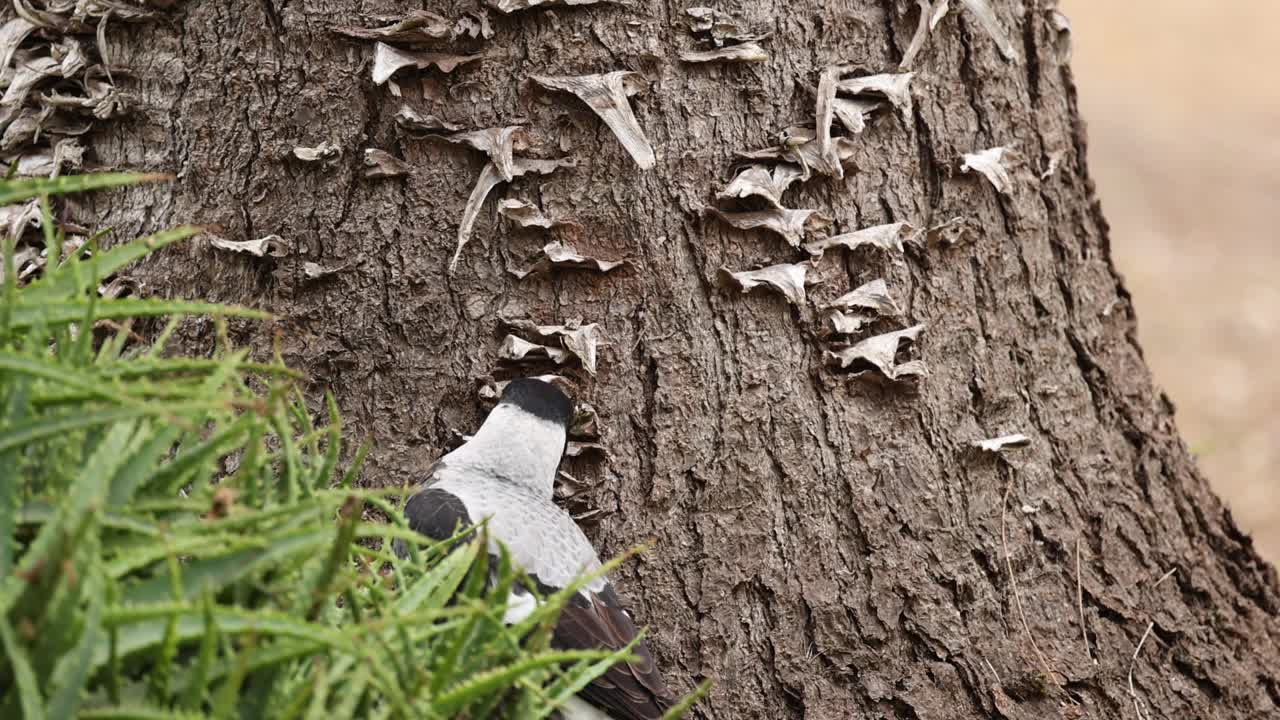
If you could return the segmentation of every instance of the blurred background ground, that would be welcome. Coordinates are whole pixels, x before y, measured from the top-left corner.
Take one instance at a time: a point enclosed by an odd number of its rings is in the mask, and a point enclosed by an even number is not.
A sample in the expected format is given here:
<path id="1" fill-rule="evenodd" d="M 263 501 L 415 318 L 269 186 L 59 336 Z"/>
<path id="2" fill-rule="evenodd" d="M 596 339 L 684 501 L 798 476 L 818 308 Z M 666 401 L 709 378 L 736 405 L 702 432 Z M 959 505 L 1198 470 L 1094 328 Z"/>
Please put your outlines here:
<path id="1" fill-rule="evenodd" d="M 1208 477 L 1265 557 L 1280 563 L 1280 374 L 1275 363 L 1280 350 L 1280 85 L 1279 0 L 1060 0 L 1060 8 L 1072 19 L 1074 44 L 1073 67 L 1088 128 L 1090 165 L 1112 233 L 1113 253 L 1137 307 L 1140 340 L 1157 381 L 1176 402 L 1178 426 Z"/>

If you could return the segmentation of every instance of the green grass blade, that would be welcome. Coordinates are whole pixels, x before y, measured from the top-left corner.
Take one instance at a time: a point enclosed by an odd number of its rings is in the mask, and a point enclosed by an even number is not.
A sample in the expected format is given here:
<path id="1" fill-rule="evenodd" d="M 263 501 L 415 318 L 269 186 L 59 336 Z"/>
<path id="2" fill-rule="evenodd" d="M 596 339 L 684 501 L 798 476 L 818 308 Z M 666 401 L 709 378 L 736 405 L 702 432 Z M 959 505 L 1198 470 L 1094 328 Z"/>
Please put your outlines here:
<path id="1" fill-rule="evenodd" d="M 105 278 L 128 265 L 164 247 L 191 237 L 200 232 L 199 227 L 181 226 L 143 238 L 120 244 L 108 250 L 95 254 L 87 260 L 79 261 L 76 266 L 77 272 L 88 273 L 89 277 Z M 23 289 L 21 294 L 23 302 L 33 302 L 61 300 L 80 295 L 82 291 L 78 278 L 69 273 L 59 273 L 41 278 Z M 96 281 L 90 286 L 96 289 Z"/>
<path id="2" fill-rule="evenodd" d="M 102 633 L 101 618 L 103 603 L 102 592 L 98 592 L 100 583 L 94 583 L 94 587 L 87 588 L 90 597 L 88 616 L 84 622 L 80 641 L 76 647 L 59 661 L 52 678 L 52 687 L 56 688 L 49 706 L 49 715 L 53 718 L 71 718 L 78 712 L 88 682 L 93 651 L 100 642 Z"/>
<path id="3" fill-rule="evenodd" d="M 49 179 L 42 178 L 30 179 L 11 179 L 0 182 L 0 206 L 24 201 L 44 195 L 59 195 L 145 183 L 170 181 L 174 178 L 170 175 L 159 173 L 99 173 L 92 174 L 65 176 Z"/>
<path id="4" fill-rule="evenodd" d="M 0 613 L 0 642 L 2 642 L 8 664 L 14 675 L 16 689 L 24 720 L 41 720 L 45 717 L 43 699 L 26 650 L 18 643 L 8 622 L 3 613 Z"/>
<path id="5" fill-rule="evenodd" d="M 598 660 L 608 658 L 612 653 L 593 651 L 559 651 L 544 653 L 522 659 L 514 663 L 477 674 L 436 697 L 433 703 L 434 709 L 447 716 L 457 712 L 468 704 L 513 684 L 522 676 L 540 668 L 546 668 L 586 660 Z"/>
<path id="6" fill-rule="evenodd" d="M 120 319 L 180 315 L 202 315 L 236 317 L 264 320 L 271 318 L 267 313 L 237 306 L 206 303 L 150 299 L 120 298 L 99 304 L 96 311 L 96 319 Z M 20 294 L 19 299 L 11 308 L 10 323 L 12 330 L 29 328 L 37 325 L 52 326 L 77 322 L 83 319 L 87 300 L 57 300 L 35 303 L 26 301 Z"/>
<path id="7" fill-rule="evenodd" d="M 95 450 L 68 491 L 68 498 L 56 519 L 43 525 L 22 559 L 17 572 L 0 580 L 0 615 L 6 612 L 22 593 L 34 591 L 40 584 L 40 578 L 61 570 L 61 562 L 66 556 L 71 539 L 79 536 L 85 523 L 92 520 L 92 513 L 104 504 L 107 483 L 111 475 L 122 460 L 123 451 L 133 432 L 134 424 L 122 423 L 112 427 L 104 439 Z"/>
<path id="8" fill-rule="evenodd" d="M 82 710 L 76 717 L 80 720 L 207 720 L 208 716 L 199 713 L 187 711 L 179 711 L 163 708 L 141 705 L 123 705 L 119 706 L 104 707 Z"/>
<path id="9" fill-rule="evenodd" d="M 712 679 L 706 679 L 693 691 L 683 698 L 676 704 L 667 710 L 663 716 L 663 720 L 678 720 L 684 716 L 692 707 L 698 701 L 705 697 L 710 690 L 713 684 Z"/>

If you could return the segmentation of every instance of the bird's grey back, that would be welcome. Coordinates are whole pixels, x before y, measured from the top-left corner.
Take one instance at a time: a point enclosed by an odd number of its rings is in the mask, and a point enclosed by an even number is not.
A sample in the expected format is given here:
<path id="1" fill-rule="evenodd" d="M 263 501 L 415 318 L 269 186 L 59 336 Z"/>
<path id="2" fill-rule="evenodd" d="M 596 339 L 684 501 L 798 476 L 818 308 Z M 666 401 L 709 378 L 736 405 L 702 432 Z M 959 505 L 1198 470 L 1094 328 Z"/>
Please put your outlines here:
<path id="1" fill-rule="evenodd" d="M 472 475 L 456 475 L 447 466 L 438 470 L 431 487 L 445 491 L 462 501 L 472 522 L 478 523 L 487 518 L 492 552 L 498 548 L 491 541 L 498 540 L 505 544 L 515 562 L 544 585 L 559 588 L 567 586 L 576 576 L 599 568 L 600 562 L 593 547 L 569 514 L 528 487 L 496 478 Z M 595 578 L 586 588 L 597 593 L 605 584 L 604 578 Z"/>

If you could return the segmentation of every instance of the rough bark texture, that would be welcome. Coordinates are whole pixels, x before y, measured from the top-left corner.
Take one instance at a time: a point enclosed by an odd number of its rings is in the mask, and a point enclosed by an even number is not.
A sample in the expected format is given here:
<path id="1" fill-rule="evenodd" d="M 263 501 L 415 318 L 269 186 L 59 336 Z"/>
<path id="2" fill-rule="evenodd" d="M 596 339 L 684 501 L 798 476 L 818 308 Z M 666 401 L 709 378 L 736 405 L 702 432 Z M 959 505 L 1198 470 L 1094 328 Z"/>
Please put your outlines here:
<path id="1" fill-rule="evenodd" d="M 200 241 L 167 251 L 137 272 L 149 292 L 243 303 L 276 313 L 275 326 L 236 326 L 238 338 L 265 352 L 276 334 L 287 360 L 337 397 L 352 435 L 376 442 L 363 482 L 387 486 L 413 482 L 459 433 L 478 425 L 475 379 L 494 371 L 500 313 L 601 323 L 609 343 L 583 395 L 601 412 L 608 458 L 567 460 L 566 469 L 589 487 L 572 502 L 606 511 L 589 530 L 604 554 L 652 537 L 655 549 L 617 574 L 674 688 L 717 679 L 700 713 L 712 718 L 983 717 L 1135 717 L 1135 695 L 1144 718 L 1275 717 L 1280 713 L 1280 598 L 1274 570 L 1260 560 L 1197 470 L 1143 361 L 1132 306 L 1110 260 L 1108 232 L 1087 173 L 1084 133 L 1068 68 L 1057 64 L 1043 1 L 992 3 L 1024 58 L 1009 63 L 961 2 L 937 28 L 918 59 L 911 114 L 885 113 L 856 138 L 855 168 L 841 182 L 820 175 L 788 192 L 788 206 L 819 209 L 845 231 L 904 219 L 919 227 L 966 215 L 977 229 L 971 243 L 910 245 L 905 256 L 829 250 L 809 295 L 821 302 L 882 276 L 906 315 L 884 329 L 926 324 L 915 352 L 933 371 L 917 383 L 850 378 L 823 367 L 818 314 L 760 290 L 746 296 L 714 287 L 715 272 L 799 259 L 777 236 L 733 230 L 702 212 L 726 181 L 734 151 L 769 146 L 783 126 L 812 117 L 820 70 L 833 64 L 875 73 L 895 69 L 918 23 L 915 3 L 839 0 L 747 3 L 747 24 L 769 31 L 767 63 L 690 66 L 676 56 L 692 46 L 680 4 L 649 1 L 493 16 L 494 38 L 452 44 L 490 56 L 445 75 L 434 69 L 397 74 L 406 101 L 473 129 L 525 122 L 543 153 L 577 156 L 577 170 L 521 178 L 493 195 L 538 198 L 548 214 L 573 215 L 586 228 L 577 249 L 632 260 L 632 268 L 603 275 L 567 271 L 518 281 L 505 271 L 547 240 L 539 231 L 514 229 L 487 203 L 454 277 L 445 275 L 463 205 L 484 161 L 479 152 L 400 136 L 392 119 L 401 101 L 370 81 L 371 43 L 337 38 L 328 28 L 405 10 L 380 0 L 196 0 L 172 12 L 173 23 L 110 33 L 113 63 L 133 68 L 134 115 L 92 135 L 90 159 L 109 166 L 176 171 L 177 184 L 102 197 L 93 212 L 125 237 L 183 221 L 215 225 L 228 240 L 280 235 L 292 250 L 284 259 L 221 252 Z M 621 71 L 640 71 L 651 87 L 631 103 L 657 154 L 657 168 L 642 173 L 604 125 L 577 98 L 536 88 L 527 77 Z M 1008 196 L 958 168 L 962 153 L 1015 144 L 1024 160 Z M 406 178 L 365 179 L 361 160 L 367 146 L 392 151 L 412 168 Z M 1032 446 L 1001 458 L 972 451 L 969 442 L 1014 432 L 1030 435 Z M 336 163 L 300 163 L 290 150 L 327 140 L 344 151 Z M 180 335 L 190 349 L 209 349 L 213 327 L 192 321 Z M 1039 172 L 1052 152 L 1063 152 L 1061 170 L 1042 181 Z M 313 281 L 303 262 L 346 269 Z M 471 6 L 430 1 L 431 9 L 452 17 Z"/>

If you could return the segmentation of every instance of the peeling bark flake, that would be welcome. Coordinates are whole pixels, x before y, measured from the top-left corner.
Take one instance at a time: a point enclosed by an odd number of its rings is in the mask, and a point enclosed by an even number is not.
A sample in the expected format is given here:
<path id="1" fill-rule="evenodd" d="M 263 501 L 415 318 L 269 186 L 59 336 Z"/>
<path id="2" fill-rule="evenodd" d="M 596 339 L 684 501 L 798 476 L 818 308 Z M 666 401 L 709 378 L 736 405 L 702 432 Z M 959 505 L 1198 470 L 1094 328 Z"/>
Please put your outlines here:
<path id="1" fill-rule="evenodd" d="M 868 323 L 869 319 L 862 315 L 842 312 L 840 311 L 832 311 L 829 316 L 832 332 L 839 335 L 851 335 L 859 333 L 864 326 Z"/>
<path id="2" fill-rule="evenodd" d="M 736 153 L 737 157 L 749 160 L 765 160 L 789 162 L 800 166 L 802 171 L 801 180 L 808 180 L 811 175 L 811 169 L 817 168 L 821 161 L 817 134 L 813 129 L 796 127 L 789 128 L 785 141 L 778 146 L 750 151 L 740 151 Z M 842 167 L 847 166 L 855 151 L 854 143 L 847 137 L 832 137 L 831 142 L 835 155 Z"/>
<path id="3" fill-rule="evenodd" d="M 854 366 L 870 365 L 870 367 L 853 373 L 856 377 L 873 368 L 877 370 L 890 380 L 899 380 L 907 377 L 928 375 L 927 367 L 923 361 L 915 360 L 898 363 L 896 357 L 901 344 L 914 342 L 924 326 L 917 325 L 907 329 L 875 336 L 865 339 L 846 349 L 835 351 L 826 351 L 825 355 L 830 363 L 844 369 Z"/>
<path id="4" fill-rule="evenodd" d="M 610 0 L 486 0 L 487 5 L 505 14 L 510 14 L 522 10 L 563 6 L 573 7 L 578 6 L 594 5 L 602 2 L 606 2 Z"/>
<path id="5" fill-rule="evenodd" d="M 594 323 L 584 324 L 579 320 L 572 320 L 562 325 L 538 325 L 526 319 L 502 318 L 499 322 L 509 330 L 519 331 L 538 342 L 531 342 L 513 335 L 508 335 L 508 340 L 515 338 L 520 343 L 512 342 L 510 347 L 525 349 L 525 345 L 532 345 L 534 349 L 528 350 L 522 357 L 528 356 L 528 352 L 536 352 L 536 348 L 541 347 L 548 349 L 546 355 L 559 364 L 564 364 L 572 357 L 576 357 L 587 372 L 593 376 L 596 374 L 598 365 L 598 347 L 603 338 L 598 325 Z M 563 348 L 556 348 L 548 343 L 558 342 Z M 503 348 L 508 347 L 508 341 L 504 339 Z"/>
<path id="6" fill-rule="evenodd" d="M 777 207 L 758 211 L 736 212 L 726 212 L 714 207 L 707 207 L 706 211 L 733 227 L 740 230 L 766 229 L 784 238 L 792 247 L 799 248 L 806 233 L 828 226 L 830 221 L 824 216 L 811 209 L 790 209 Z"/>
<path id="7" fill-rule="evenodd" d="M 852 95 L 876 95 L 886 99 L 905 116 L 910 116 L 913 106 L 910 85 L 915 76 L 914 72 L 880 74 L 842 80 L 836 84 L 837 92 Z"/>
<path id="8" fill-rule="evenodd" d="M 335 144 L 329 141 L 324 141 L 313 147 L 306 147 L 300 146 L 294 147 L 292 153 L 298 159 L 305 162 L 310 162 L 325 161 L 333 159 L 341 155 L 341 148 Z"/>
<path id="9" fill-rule="evenodd" d="M 374 148 L 367 148 L 364 153 L 364 163 L 365 167 L 364 176 L 368 178 L 383 178 L 400 177 L 408 174 L 410 169 L 406 162 L 386 151 Z"/>
<path id="10" fill-rule="evenodd" d="M 610 73 L 581 76 L 553 76 L 533 75 L 532 79 L 544 87 L 574 94 L 589 106 L 609 127 L 640 168 L 646 170 L 653 168 L 656 162 L 654 152 L 631 108 L 627 98 L 641 91 L 641 74 L 629 71 L 615 71 Z"/>
<path id="11" fill-rule="evenodd" d="M 448 268 L 450 275 L 454 272 L 462 251 L 468 242 L 476 219 L 485 200 L 494 187 L 504 181 L 493 161 L 489 161 L 483 168 L 467 201 L 459 227 L 456 248 Z M 569 158 L 547 160 L 523 158 L 513 158 L 512 177 L 533 173 L 545 175 L 563 167 L 573 167 L 574 161 Z"/>
<path id="12" fill-rule="evenodd" d="M 917 28 L 900 65 L 901 69 L 909 69 L 914 66 L 915 60 L 919 53 L 923 48 L 931 33 L 946 15 L 949 10 L 949 0 L 936 0 L 932 3 L 928 0 L 916 0 L 920 13 Z"/>
<path id="13" fill-rule="evenodd" d="M 232 252 L 244 253 L 259 257 L 269 256 L 278 258 L 288 255 L 288 249 L 283 239 L 278 235 L 268 235 L 258 239 L 242 241 L 232 241 L 210 234 L 208 238 L 209 244 L 215 248 Z"/>
<path id="14" fill-rule="evenodd" d="M 806 299 L 805 285 L 808 265 L 803 263 L 797 264 L 778 264 L 759 269 L 735 272 L 723 267 L 718 271 L 717 280 L 721 287 L 735 287 L 745 294 L 757 287 L 768 287 L 782 294 L 792 305 L 803 306 Z"/>
<path id="15" fill-rule="evenodd" d="M 982 451 L 992 453 L 1001 453 L 1007 450 L 1018 449 L 1028 447 L 1031 443 L 1031 439 L 1025 435 L 1019 434 L 1013 434 L 1005 436 L 971 442 L 972 446 Z"/>
<path id="16" fill-rule="evenodd" d="M 550 218 L 544 215 L 538 206 L 530 202 L 513 198 L 507 198 L 500 201 L 498 209 L 499 213 L 522 228 L 536 227 L 548 229 L 558 226 L 578 226 L 576 222 L 570 219 L 556 218 Z"/>
<path id="17" fill-rule="evenodd" d="M 375 44 L 375 52 L 371 75 L 375 84 L 383 86 L 398 70 L 408 67 L 424 69 L 434 66 L 444 73 L 451 73 L 459 66 L 475 62 L 484 58 L 486 54 L 480 53 L 469 55 L 455 55 L 439 53 L 417 52 L 400 50 L 382 42 Z"/>
<path id="18" fill-rule="evenodd" d="M 986 32 L 993 40 L 1006 60 L 1017 63 L 1019 56 L 1012 42 L 1001 26 L 997 17 L 988 0 L 958 0 L 976 16 Z"/>
<path id="19" fill-rule="evenodd" d="M 22 17 L 15 17 L 6 22 L 0 29 L 0 68 L 8 68 L 17 49 L 26 38 L 38 26 Z"/>
<path id="20" fill-rule="evenodd" d="M 1014 155 L 1013 151 L 1006 147 L 996 147 L 977 152 L 964 154 L 961 169 L 965 172 L 975 171 L 980 173 L 989 180 L 993 187 L 1002 194 L 1008 194 L 1012 188 L 1013 182 L 1005 162 L 1006 158 Z"/>
<path id="21" fill-rule="evenodd" d="M 869 245 L 900 254 L 904 252 L 903 240 L 911 236 L 914 229 L 909 223 L 900 222 L 876 226 L 825 238 L 805 244 L 804 249 L 817 259 L 821 259 L 826 251 L 833 247 L 844 247 L 852 250 L 862 246 Z"/>
<path id="22" fill-rule="evenodd" d="M 507 270 L 519 280 L 534 274 L 547 272 L 556 269 L 579 269 L 603 273 L 607 273 L 626 264 L 626 260 L 604 260 L 580 254 L 572 245 L 558 241 L 554 241 L 544 246 L 541 251 L 544 256 L 523 270 L 511 269 Z"/>
<path id="23" fill-rule="evenodd" d="M 353 26 L 334 26 L 330 30 L 341 35 L 358 39 L 394 42 L 414 43 L 447 38 L 452 34 L 449 21 L 440 15 L 422 10 L 414 10 L 407 13 L 399 20 L 380 27 L 368 28 Z"/>
<path id="24" fill-rule="evenodd" d="M 754 164 L 749 166 L 734 177 L 726 189 L 717 194 L 717 199 L 745 199 L 751 197 L 760 197 L 776 208 L 782 209 L 782 195 L 790 185 L 802 177 L 802 170 L 795 166 L 783 164 L 770 168 L 764 165 Z"/>
<path id="25" fill-rule="evenodd" d="M 866 121 L 874 111 L 884 106 L 883 101 L 862 98 L 852 99 L 836 97 L 833 102 L 832 109 L 837 120 L 852 134 L 859 134 L 866 128 Z"/>
<path id="26" fill-rule="evenodd" d="M 819 172 L 839 179 L 844 177 L 844 168 L 838 152 L 832 144 L 831 127 L 834 117 L 834 102 L 836 98 L 838 80 L 841 75 L 847 72 L 848 68 L 841 66 L 827 67 L 821 74 L 816 100 L 817 154 L 814 168 Z"/>
<path id="27" fill-rule="evenodd" d="M 890 295 L 886 283 L 883 279 L 877 279 L 862 285 L 850 292 L 838 298 L 823 305 L 823 309 L 845 311 L 856 309 L 865 309 L 870 310 L 881 316 L 900 316 L 902 311 Z"/>
<path id="28" fill-rule="evenodd" d="M 396 113 L 395 120 L 397 126 L 413 137 L 420 139 L 435 131 L 455 132 L 461 130 L 463 126 L 448 122 L 429 113 L 425 114 L 405 103 Z"/>
<path id="29" fill-rule="evenodd" d="M 488 154 L 503 180 L 508 182 L 516 175 L 513 156 L 515 152 L 527 149 L 527 134 L 522 125 L 490 128 L 449 135 L 427 135 L 426 138 L 440 140 L 454 144 L 465 145 Z"/>
<path id="30" fill-rule="evenodd" d="M 769 60 L 769 54 L 755 42 L 747 42 L 704 51 L 683 51 L 679 54 L 681 60 L 688 63 L 741 62 L 757 62 Z"/>

